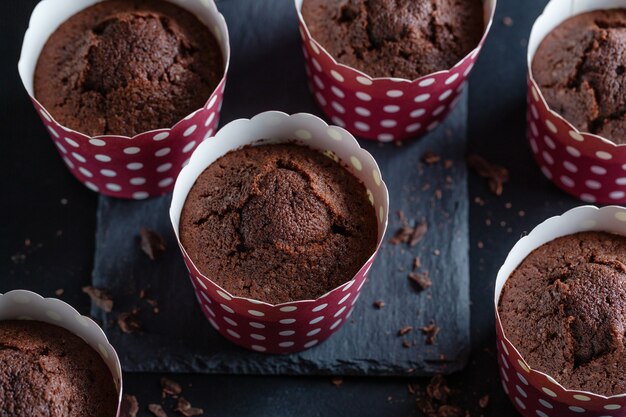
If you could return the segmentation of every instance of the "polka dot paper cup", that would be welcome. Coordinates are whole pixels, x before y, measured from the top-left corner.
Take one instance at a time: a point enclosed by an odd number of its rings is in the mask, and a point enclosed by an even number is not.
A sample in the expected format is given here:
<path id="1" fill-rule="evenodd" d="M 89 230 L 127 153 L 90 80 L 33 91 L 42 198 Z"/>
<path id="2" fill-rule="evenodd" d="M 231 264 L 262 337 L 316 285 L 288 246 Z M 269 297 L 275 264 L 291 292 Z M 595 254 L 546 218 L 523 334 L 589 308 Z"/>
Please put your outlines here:
<path id="1" fill-rule="evenodd" d="M 519 412 L 526 417 L 577 417 L 582 415 L 592 417 L 626 417 L 626 393 L 619 395 L 607 397 L 590 392 L 571 390 L 565 388 L 548 375 L 530 368 L 520 353 L 507 338 L 501 323 L 497 309 L 501 292 L 506 281 L 510 275 L 517 267 L 533 250 L 546 243 L 559 237 L 583 231 L 605 231 L 626 236 L 626 208 L 615 206 L 609 206 L 599 209 L 593 206 L 581 206 L 568 211 L 562 215 L 550 218 L 533 229 L 530 234 L 520 239 L 510 252 L 498 273 L 495 286 L 494 304 L 496 313 L 496 325 L 498 360 L 503 388 Z"/>
<path id="2" fill-rule="evenodd" d="M 228 31 L 224 18 L 218 11 L 213 0 L 188 1 L 184 0 L 168 0 L 194 13 L 212 32 L 220 45 L 225 66 L 223 77 L 215 90 L 207 95 L 208 99 L 205 106 L 193 112 L 173 126 L 141 133 L 133 137 L 110 135 L 92 137 L 66 127 L 57 122 L 34 96 L 34 73 L 40 53 L 47 40 L 60 24 L 79 11 L 94 4 L 100 0 L 43 0 L 35 7 L 25 36 L 18 68 L 23 84 L 67 167 L 76 178 L 91 190 L 110 196 L 131 199 L 142 199 L 163 194 L 172 191 L 177 175 L 199 143 L 214 133 L 218 123 L 230 54 Z"/>
<path id="3" fill-rule="evenodd" d="M 528 63 L 528 103 L 527 110 L 528 136 L 534 157 L 546 177 L 563 190 L 586 202 L 596 202 L 605 204 L 618 203 L 626 203 L 626 145 L 618 145 L 604 137 L 580 131 L 555 111 L 550 109 L 532 75 L 532 62 L 538 46 L 548 33 L 569 17 L 592 10 L 626 7 L 626 0 L 553 0 L 548 3 L 543 13 L 536 21 L 531 32 L 527 57 Z"/>
<path id="4" fill-rule="evenodd" d="M 44 298 L 37 294 L 26 290 L 16 290 L 0 295 L 0 321 L 7 320 L 34 320 L 47 323 L 61 327 L 81 338 L 99 354 L 111 372 L 118 395 L 118 417 L 122 394 L 122 374 L 120 362 L 116 352 L 107 339 L 103 331 L 91 318 L 81 315 L 72 307 L 63 301 L 52 298 Z"/>
<path id="5" fill-rule="evenodd" d="M 356 69 L 337 62 L 310 34 L 301 12 L 302 0 L 295 0 L 303 46 L 303 50 L 310 87 L 317 103 L 334 124 L 345 128 L 357 137 L 385 142 L 398 141 L 420 136 L 436 128 L 446 117 L 457 103 L 491 26 L 496 6 L 496 0 L 484 0 L 485 31 L 479 44 L 451 69 L 430 74 L 411 80 L 396 78 L 374 78 Z"/>
<path id="6" fill-rule="evenodd" d="M 261 352 L 284 354 L 301 351 L 316 345 L 334 334 L 351 314 L 367 275 L 382 242 L 387 226 L 389 203 L 388 193 L 377 164 L 369 153 L 360 147 L 354 137 L 342 128 L 328 125 L 316 116 L 302 113 L 291 116 L 280 112 L 264 112 L 250 119 L 236 120 L 223 127 L 214 138 L 202 143 L 194 153 L 188 166 L 184 168 L 177 180 L 170 209 L 170 217 L 199 303 L 204 314 L 213 327 L 229 340 L 243 347 Z M 378 241 L 376 250 L 353 278 L 315 300 L 301 300 L 275 305 L 251 299 L 234 296 L 198 271 L 180 242 L 179 235 L 180 214 L 188 194 L 199 175 L 218 158 L 230 151 L 247 145 L 295 142 L 319 151 L 342 164 L 365 184 L 378 219 Z"/>

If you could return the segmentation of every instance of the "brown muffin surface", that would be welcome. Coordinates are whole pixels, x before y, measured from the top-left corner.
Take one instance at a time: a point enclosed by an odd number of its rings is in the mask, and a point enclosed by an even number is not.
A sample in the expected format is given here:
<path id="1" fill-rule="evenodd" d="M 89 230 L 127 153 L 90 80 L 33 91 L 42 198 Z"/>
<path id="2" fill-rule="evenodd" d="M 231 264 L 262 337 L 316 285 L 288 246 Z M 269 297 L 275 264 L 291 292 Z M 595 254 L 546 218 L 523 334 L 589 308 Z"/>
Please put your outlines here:
<path id="1" fill-rule="evenodd" d="M 228 153 L 211 164 L 199 177 L 189 193 L 181 214 L 180 227 L 181 242 L 196 266 L 202 273 L 236 296 L 248 297 L 274 304 L 297 300 L 314 299 L 351 279 L 375 250 L 377 241 L 377 224 L 375 214 L 362 183 L 338 163 L 310 148 L 292 144 L 280 144 L 245 147 Z"/>
<path id="2" fill-rule="evenodd" d="M 117 409 L 117 395 L 112 376 L 108 368 L 96 351 L 75 335 L 62 328 L 42 322 L 9 320 L 0 322 L 0 416 L 65 417 L 115 417 Z"/>
<path id="3" fill-rule="evenodd" d="M 594 11 L 575 16 L 564 21 L 545 37 L 539 46 L 532 61 L 532 72 L 550 108 L 561 115 L 578 129 L 582 131 L 600 135 L 617 143 L 626 143 L 626 62 L 626 8 Z"/>
<path id="4" fill-rule="evenodd" d="M 558 238 L 539 247 L 530 254 L 509 277 L 501 294 L 498 310 L 505 334 L 532 368 L 550 375 L 568 389 L 584 390 L 603 395 L 616 395 L 626 392 L 626 350 L 624 338 L 626 327 L 626 237 L 602 232 L 584 232 Z"/>
<path id="5" fill-rule="evenodd" d="M 459 60 L 477 46 L 484 32 L 483 6 L 481 0 L 303 0 L 302 14 L 312 36 L 339 62 L 359 70 L 373 77 L 393 77 L 413 80 L 424 75 L 453 67 Z"/>
<path id="6" fill-rule="evenodd" d="M 34 78 L 34 95 L 60 124 L 91 136 L 110 134 L 131 136 L 154 129 L 171 127 L 186 116 L 204 105 L 222 77 L 224 66 L 221 51 L 213 35 L 193 14 L 171 3 L 161 0 L 106 0 L 81 11 L 68 19 L 50 36 L 39 57 Z"/>

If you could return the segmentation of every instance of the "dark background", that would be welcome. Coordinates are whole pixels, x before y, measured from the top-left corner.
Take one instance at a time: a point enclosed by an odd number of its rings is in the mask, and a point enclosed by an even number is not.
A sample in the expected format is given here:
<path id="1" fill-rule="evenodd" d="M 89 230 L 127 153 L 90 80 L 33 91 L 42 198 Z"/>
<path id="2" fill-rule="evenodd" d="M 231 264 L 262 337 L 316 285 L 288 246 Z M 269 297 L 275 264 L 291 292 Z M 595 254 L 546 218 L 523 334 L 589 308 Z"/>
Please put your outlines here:
<path id="1" fill-rule="evenodd" d="M 450 385 L 459 390 L 459 401 L 475 415 L 500 416 L 516 415 L 500 386 L 494 352 L 493 285 L 497 271 L 508 251 L 519 238 L 542 220 L 579 204 L 559 190 L 543 177 L 534 163 L 525 136 L 526 44 L 532 23 L 546 4 L 546 0 L 500 0 L 491 33 L 471 78 L 469 93 L 469 150 L 507 167 L 512 175 L 501 197 L 492 196 L 483 179 L 471 174 L 469 185 L 471 204 L 470 228 L 472 352 L 469 365 L 464 371 L 448 378 Z M 89 313 L 89 300 L 79 288 L 90 283 L 93 261 L 97 196 L 78 183 L 66 169 L 32 107 L 17 74 L 17 63 L 23 36 L 36 0 L 0 1 L 0 126 L 3 133 L 0 147 L 1 185 L 0 210 L 0 292 L 21 288 L 32 290 L 46 296 L 55 296 L 55 289 L 64 288 L 61 298 L 85 314 Z M 206 416 L 320 416 L 343 415 L 378 416 L 419 416 L 414 400 L 407 390 L 408 382 L 425 387 L 428 379 L 345 378 L 338 388 L 326 377 L 278 377 L 171 375 L 184 386 L 184 395 L 195 406 L 204 408 Z M 125 392 L 137 395 L 144 416 L 148 402 L 161 402 L 158 374 L 124 374 Z M 265 7 L 267 3 L 261 0 L 222 0 L 217 2 L 229 22 L 242 17 L 233 12 L 232 2 L 242 3 L 241 7 Z M 267 86 L 304 75 L 303 64 L 299 72 L 264 74 L 267 82 L 259 90 L 272 94 Z M 258 46 L 280 56 L 279 40 L 265 39 L 276 43 Z M 486 394 L 491 398 L 485 411 L 478 407 L 478 399 Z M 250 100 L 262 99 L 247 92 Z M 249 9 L 244 18 L 254 18 Z M 478 196 L 486 203 L 472 202 Z M 283 24 L 296 26 L 295 20 Z M 277 110 L 294 111 L 291 107 Z"/>

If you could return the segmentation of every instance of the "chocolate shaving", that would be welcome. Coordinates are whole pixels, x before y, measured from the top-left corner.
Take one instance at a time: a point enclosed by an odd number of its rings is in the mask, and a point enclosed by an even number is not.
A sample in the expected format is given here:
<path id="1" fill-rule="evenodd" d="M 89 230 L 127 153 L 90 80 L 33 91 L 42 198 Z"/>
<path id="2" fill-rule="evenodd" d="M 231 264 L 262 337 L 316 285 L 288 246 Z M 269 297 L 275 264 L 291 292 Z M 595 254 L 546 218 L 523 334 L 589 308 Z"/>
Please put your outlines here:
<path id="1" fill-rule="evenodd" d="M 121 331 L 127 334 L 135 333 L 141 331 L 141 324 L 139 320 L 135 314 L 123 312 L 118 315 L 117 322 L 119 327 Z"/>
<path id="2" fill-rule="evenodd" d="M 433 165 L 437 163 L 441 160 L 441 157 L 437 154 L 431 151 L 426 151 L 422 156 L 421 161 L 426 164 L 429 165 Z"/>
<path id="3" fill-rule="evenodd" d="M 139 410 L 138 402 L 135 396 L 128 394 L 124 394 L 120 406 L 120 417 L 136 417 Z"/>
<path id="4" fill-rule="evenodd" d="M 161 405 L 152 403 L 154 404 L 148 404 L 148 410 L 156 417 L 167 417 L 167 413 L 166 413 Z"/>
<path id="5" fill-rule="evenodd" d="M 438 326 L 433 322 L 431 324 L 421 327 L 420 329 L 425 336 L 426 334 L 426 344 L 431 345 L 435 344 L 437 336 L 440 330 Z"/>
<path id="6" fill-rule="evenodd" d="M 409 348 L 413 345 L 412 344 L 411 342 L 407 340 L 403 340 L 402 344 L 403 348 Z"/>
<path id="7" fill-rule="evenodd" d="M 398 331 L 398 335 L 402 336 L 407 334 L 411 332 L 413 329 L 413 327 L 411 326 L 407 326 L 403 327 Z"/>
<path id="8" fill-rule="evenodd" d="M 415 257 L 413 261 L 413 271 L 417 270 L 418 269 L 421 267 L 421 261 L 419 256 L 415 256 Z"/>
<path id="9" fill-rule="evenodd" d="M 373 305 L 376 309 L 381 309 L 385 307 L 385 302 L 381 300 L 378 300 L 374 302 Z"/>
<path id="10" fill-rule="evenodd" d="M 87 294 L 95 305 L 105 312 L 110 313 L 113 308 L 113 301 L 106 291 L 102 289 L 90 286 L 82 287 L 82 291 Z"/>
<path id="11" fill-rule="evenodd" d="M 190 403 L 185 399 L 183 397 L 179 397 L 176 406 L 173 410 L 186 417 L 198 416 L 204 414 L 203 409 L 192 407 Z"/>
<path id="12" fill-rule="evenodd" d="M 412 247 L 416 246 L 422 239 L 426 233 L 428 229 L 427 223 L 424 219 L 414 227 L 410 227 L 406 218 L 402 211 L 398 211 L 398 217 L 402 224 L 401 228 L 397 230 L 393 237 L 388 242 L 395 245 L 405 243 Z"/>
<path id="13" fill-rule="evenodd" d="M 481 157 L 475 154 L 471 154 L 467 158 L 468 165 L 480 176 L 487 179 L 491 191 L 498 196 L 502 195 L 503 190 L 503 186 L 509 179 L 509 173 L 507 169 L 501 166 L 493 164 Z"/>
<path id="14" fill-rule="evenodd" d="M 163 255 L 166 250 L 166 246 L 165 241 L 161 235 L 151 229 L 141 228 L 140 232 L 141 242 L 141 248 L 144 253 L 153 261 L 157 259 Z"/>
<path id="15" fill-rule="evenodd" d="M 179 383 L 163 376 L 160 381 L 163 395 L 165 396 L 168 395 L 172 396 L 181 394 L 182 388 Z"/>
<path id="16" fill-rule="evenodd" d="M 422 274 L 416 272 L 412 272 L 408 274 L 409 281 L 410 280 L 416 284 L 420 292 L 432 286 L 432 282 L 428 276 L 428 272 L 425 272 Z"/>

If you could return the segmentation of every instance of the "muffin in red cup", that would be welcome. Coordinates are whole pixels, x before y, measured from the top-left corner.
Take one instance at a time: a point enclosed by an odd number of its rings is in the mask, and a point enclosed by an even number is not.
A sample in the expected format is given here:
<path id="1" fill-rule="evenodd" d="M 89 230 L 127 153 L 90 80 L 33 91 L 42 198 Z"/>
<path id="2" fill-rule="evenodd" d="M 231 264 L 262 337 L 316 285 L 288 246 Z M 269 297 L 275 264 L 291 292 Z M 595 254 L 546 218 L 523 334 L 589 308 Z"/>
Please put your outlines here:
<path id="1" fill-rule="evenodd" d="M 78 417 L 82 416 L 113 417 L 119 414 L 121 395 L 121 369 L 117 355 L 100 328 L 92 320 L 77 313 L 72 307 L 57 299 L 44 298 L 30 291 L 17 290 L 0 295 L 0 361 L 2 371 L 0 375 L 0 414 L 9 416 L 44 415 L 54 417 Z"/>
<path id="2" fill-rule="evenodd" d="M 569 417 L 582 414 L 591 416 L 624 416 L 626 412 L 626 381 L 623 370 L 626 365 L 626 349 L 623 334 L 626 319 L 626 208 L 610 206 L 601 209 L 591 206 L 582 206 L 547 220 L 538 226 L 514 246 L 498 274 L 495 294 L 496 322 L 500 369 L 504 389 L 520 413 L 525 416 L 550 416 Z"/>
<path id="3" fill-rule="evenodd" d="M 317 117 L 307 114 L 288 115 L 277 112 L 264 112 L 252 118 L 231 122 L 197 150 L 177 181 L 170 211 L 170 217 L 199 302 L 208 321 L 226 338 L 241 346 L 261 352 L 288 353 L 300 351 L 316 345 L 334 334 L 350 315 L 384 236 L 388 213 L 388 194 L 375 161 L 345 129 L 328 125 Z"/>
<path id="4" fill-rule="evenodd" d="M 626 46 L 623 27 L 626 22 L 626 1 L 590 1 L 552 0 L 534 24 L 529 41 L 528 58 L 528 134 L 533 154 L 544 175 L 565 191 L 587 202 L 614 203 L 626 203 L 626 96 L 622 93 L 626 83 Z"/>
<path id="5" fill-rule="evenodd" d="M 383 141 L 396 141 L 419 136 L 435 128 L 455 105 L 477 57 L 491 25 L 496 1 L 467 0 L 460 2 L 438 2 L 430 3 L 352 0 L 348 1 L 296 0 L 307 71 L 312 91 L 321 108 L 334 123 L 345 128 L 358 137 Z"/>
<path id="6" fill-rule="evenodd" d="M 68 168 L 82 182 L 92 190 L 116 197 L 140 199 L 162 194 L 172 189 L 175 177 L 195 147 L 216 129 L 229 57 L 227 25 L 213 2 L 188 2 L 177 0 L 119 0 L 93 1 L 45 0 L 38 4 L 33 13 L 24 41 L 19 69 L 24 85 Z"/>

